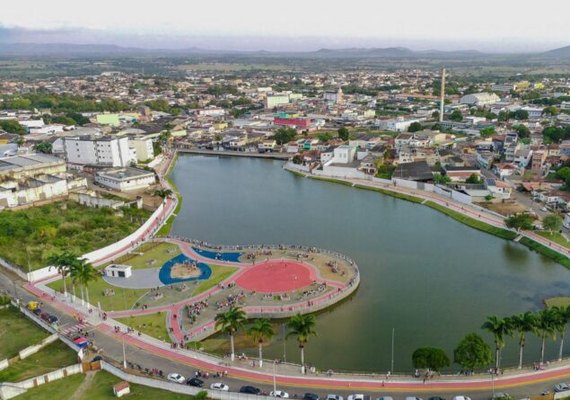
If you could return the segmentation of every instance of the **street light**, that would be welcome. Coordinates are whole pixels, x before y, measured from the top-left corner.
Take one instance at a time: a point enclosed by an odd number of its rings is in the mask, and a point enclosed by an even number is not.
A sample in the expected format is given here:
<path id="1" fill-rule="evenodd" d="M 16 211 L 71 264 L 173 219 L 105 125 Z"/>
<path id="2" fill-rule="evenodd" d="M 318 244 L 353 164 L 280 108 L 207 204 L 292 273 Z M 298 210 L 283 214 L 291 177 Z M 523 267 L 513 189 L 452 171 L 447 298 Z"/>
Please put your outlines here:
<path id="1" fill-rule="evenodd" d="M 273 365 L 273 390 L 275 394 L 276 390 L 276 360 L 274 360 Z"/>

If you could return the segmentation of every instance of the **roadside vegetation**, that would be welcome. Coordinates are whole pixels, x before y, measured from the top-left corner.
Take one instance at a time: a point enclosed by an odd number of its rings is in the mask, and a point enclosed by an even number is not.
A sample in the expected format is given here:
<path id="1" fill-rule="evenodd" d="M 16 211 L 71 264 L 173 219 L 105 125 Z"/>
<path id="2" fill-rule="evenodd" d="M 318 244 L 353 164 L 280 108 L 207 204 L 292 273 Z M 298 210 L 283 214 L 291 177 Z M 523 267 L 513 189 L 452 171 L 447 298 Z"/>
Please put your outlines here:
<path id="1" fill-rule="evenodd" d="M 12 358 L 17 355 L 19 351 L 33 344 L 37 344 L 48 336 L 48 333 L 40 328 L 23 314 L 14 307 L 8 307 L 0 310 L 0 321 L 2 321 L 2 328 L 0 328 L 0 359 Z M 15 332 L 19 333 L 17 335 L 13 334 Z"/>
<path id="2" fill-rule="evenodd" d="M 150 215 L 148 211 L 127 207 L 117 212 L 108 208 L 91 208 L 70 201 L 56 203 L 15 211 L 8 210 L 0 213 L 0 256 L 10 262 L 17 265 L 24 271 L 38 269 L 46 266 L 46 262 L 51 255 L 64 251 L 68 251 L 78 254 L 84 254 L 115 242 L 134 232 Z"/>

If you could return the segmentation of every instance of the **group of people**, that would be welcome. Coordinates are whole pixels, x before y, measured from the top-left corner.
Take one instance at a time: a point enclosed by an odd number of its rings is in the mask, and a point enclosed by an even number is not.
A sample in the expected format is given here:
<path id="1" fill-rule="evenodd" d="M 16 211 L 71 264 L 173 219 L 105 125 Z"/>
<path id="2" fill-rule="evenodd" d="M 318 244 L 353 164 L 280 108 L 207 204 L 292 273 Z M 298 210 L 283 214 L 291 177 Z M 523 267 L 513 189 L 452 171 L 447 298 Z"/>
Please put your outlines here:
<path id="1" fill-rule="evenodd" d="M 216 309 L 219 310 L 226 308 L 229 308 L 233 306 L 238 306 L 243 304 L 243 300 L 245 299 L 245 294 L 242 290 L 239 294 L 231 294 L 227 296 L 225 301 L 220 301 L 216 302 Z"/>

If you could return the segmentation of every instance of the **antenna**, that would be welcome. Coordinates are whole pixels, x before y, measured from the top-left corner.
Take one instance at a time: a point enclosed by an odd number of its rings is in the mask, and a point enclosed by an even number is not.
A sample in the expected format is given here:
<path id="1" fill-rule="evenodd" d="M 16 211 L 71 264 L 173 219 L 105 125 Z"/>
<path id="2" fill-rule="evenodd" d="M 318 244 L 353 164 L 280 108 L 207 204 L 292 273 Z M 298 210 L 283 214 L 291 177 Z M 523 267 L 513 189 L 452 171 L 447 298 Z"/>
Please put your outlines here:
<path id="1" fill-rule="evenodd" d="M 444 109 L 445 95 L 445 76 L 446 72 L 445 67 L 442 67 L 441 72 L 441 79 L 440 100 L 440 108 L 439 123 L 443 122 Z"/>

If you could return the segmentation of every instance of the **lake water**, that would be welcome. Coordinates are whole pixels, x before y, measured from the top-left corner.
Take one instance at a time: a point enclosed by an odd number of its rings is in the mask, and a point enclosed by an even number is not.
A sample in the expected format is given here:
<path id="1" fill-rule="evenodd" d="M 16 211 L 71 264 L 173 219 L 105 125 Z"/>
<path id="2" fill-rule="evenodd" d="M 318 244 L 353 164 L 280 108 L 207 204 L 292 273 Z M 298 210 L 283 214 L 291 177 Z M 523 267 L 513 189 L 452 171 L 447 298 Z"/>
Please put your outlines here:
<path id="1" fill-rule="evenodd" d="M 507 316 L 526 311 L 541 309 L 543 298 L 570 294 L 570 271 L 516 243 L 506 241 L 470 228 L 432 209 L 377 193 L 299 177 L 283 170 L 281 161 L 181 155 L 173 172 L 173 179 L 183 196 L 183 206 L 173 226 L 173 233 L 218 244 L 301 244 L 339 251 L 355 259 L 361 271 L 361 286 L 351 299 L 318 315 L 317 337 L 310 339 L 305 351 L 307 363 L 335 370 L 381 371 L 390 370 L 392 330 L 395 330 L 395 371 L 409 372 L 412 368 L 411 355 L 417 347 L 432 346 L 444 348 L 451 360 L 454 347 L 466 333 L 481 333 L 492 347 L 492 338 L 481 330 L 480 326 L 488 315 Z M 280 338 L 266 347 L 266 358 L 282 358 L 285 351 L 287 360 L 299 361 L 299 352 L 293 338 L 285 344 Z M 502 365 L 515 365 L 518 361 L 517 338 L 508 339 Z M 536 361 L 540 356 L 539 341 L 531 336 L 526 347 L 525 363 Z M 547 343 L 547 358 L 556 358 L 558 343 Z M 566 351 L 570 354 L 570 339 Z"/>

